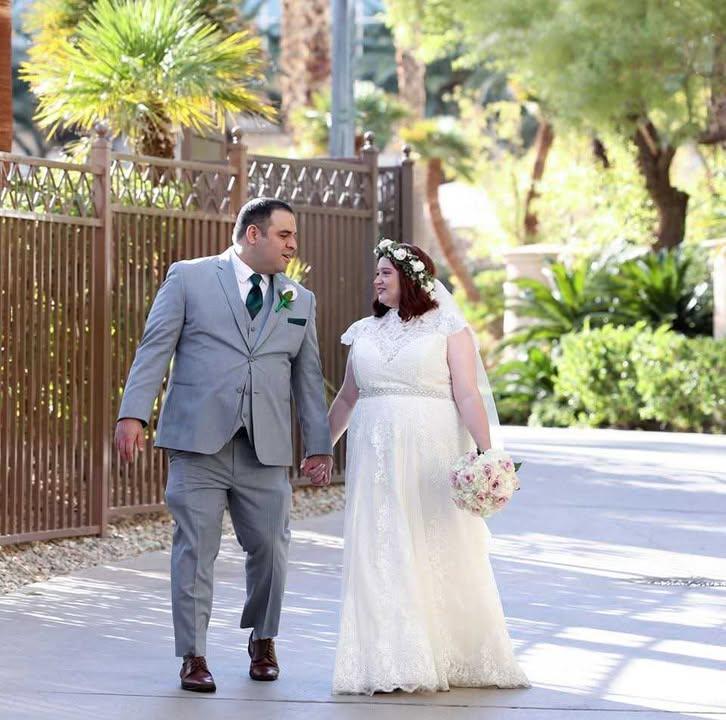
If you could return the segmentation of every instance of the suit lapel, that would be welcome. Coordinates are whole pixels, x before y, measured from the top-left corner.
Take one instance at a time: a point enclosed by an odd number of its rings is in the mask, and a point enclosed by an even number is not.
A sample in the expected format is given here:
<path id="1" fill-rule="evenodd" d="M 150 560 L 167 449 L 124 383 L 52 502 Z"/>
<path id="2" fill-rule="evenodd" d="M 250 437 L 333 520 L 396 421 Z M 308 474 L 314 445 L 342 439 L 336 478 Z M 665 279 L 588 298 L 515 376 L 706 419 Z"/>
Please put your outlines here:
<path id="1" fill-rule="evenodd" d="M 272 281 L 272 304 L 266 321 L 258 337 L 255 347 L 259 347 L 272 333 L 279 322 L 280 318 L 284 311 L 282 309 L 276 313 L 275 309 L 279 301 L 279 293 L 282 289 L 285 278 L 284 274 L 278 273 L 273 276 Z"/>
<path id="2" fill-rule="evenodd" d="M 247 311 L 242 302 L 231 255 L 234 250 L 230 249 L 223 254 L 219 256 L 218 267 L 218 277 L 240 333 L 249 352 L 251 349 L 244 315 Z"/>

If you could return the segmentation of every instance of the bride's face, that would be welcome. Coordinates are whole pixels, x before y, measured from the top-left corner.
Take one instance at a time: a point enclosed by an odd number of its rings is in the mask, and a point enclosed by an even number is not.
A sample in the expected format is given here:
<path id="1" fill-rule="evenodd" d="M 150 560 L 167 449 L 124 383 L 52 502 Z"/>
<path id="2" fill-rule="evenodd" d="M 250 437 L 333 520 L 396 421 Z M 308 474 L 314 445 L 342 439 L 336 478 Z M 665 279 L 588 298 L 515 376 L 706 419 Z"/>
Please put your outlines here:
<path id="1" fill-rule="evenodd" d="M 388 258 L 382 257 L 378 261 L 374 284 L 377 300 L 388 307 L 393 308 L 398 308 L 400 297 L 400 284 L 398 272 L 391 262 Z"/>

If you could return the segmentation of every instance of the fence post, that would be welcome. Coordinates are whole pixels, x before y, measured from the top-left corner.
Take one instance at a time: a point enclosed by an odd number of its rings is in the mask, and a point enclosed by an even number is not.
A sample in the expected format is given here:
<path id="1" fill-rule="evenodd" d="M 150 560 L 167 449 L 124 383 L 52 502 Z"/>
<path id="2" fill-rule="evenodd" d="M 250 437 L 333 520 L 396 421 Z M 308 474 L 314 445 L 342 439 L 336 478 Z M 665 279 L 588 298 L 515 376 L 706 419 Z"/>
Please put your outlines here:
<path id="1" fill-rule="evenodd" d="M 235 171 L 235 181 L 232 185 L 230 192 L 230 213 L 236 216 L 247 199 L 248 190 L 247 163 L 247 148 L 243 141 L 243 131 L 238 126 L 232 129 L 232 144 L 228 145 L 227 154 L 229 165 L 233 167 Z"/>
<path id="2" fill-rule="evenodd" d="M 380 229 L 380 222 L 378 206 L 379 189 L 378 184 L 378 165 L 379 151 L 374 143 L 375 137 L 373 132 L 369 131 L 364 134 L 364 143 L 360 155 L 362 161 L 370 167 L 370 195 L 369 206 L 372 224 L 370 238 L 372 244 L 368 247 L 363 248 L 364 268 L 366 279 L 364 294 L 361 300 L 361 309 L 367 309 L 370 304 L 370 289 L 372 285 L 375 271 L 373 250 L 379 239 Z"/>
<path id="3" fill-rule="evenodd" d="M 101 222 L 100 226 L 95 227 L 91 253 L 92 278 L 91 287 L 91 330 L 90 334 L 91 354 L 91 406 L 89 416 L 91 444 L 91 503 L 94 520 L 99 526 L 101 536 L 107 535 L 108 525 L 108 500 L 110 476 L 111 422 L 111 389 L 107 386 L 111 373 L 111 294 L 112 272 L 112 224 L 110 179 L 111 159 L 111 143 L 108 136 L 109 128 L 107 124 L 100 122 L 94 126 L 95 136 L 91 146 L 90 161 L 94 173 L 93 194 L 96 216 Z"/>
<path id="4" fill-rule="evenodd" d="M 414 162 L 411 158 L 411 146 L 407 144 L 403 146 L 403 157 L 401 162 L 400 177 L 400 197 L 399 202 L 400 222 L 401 242 L 409 244 L 414 244 L 414 231 L 413 227 L 414 219 Z"/>
<path id="5" fill-rule="evenodd" d="M 379 193 L 378 182 L 378 165 L 379 149 L 374 145 L 375 137 L 373 132 L 369 131 L 364 134 L 364 145 L 361 151 L 361 160 L 369 166 L 371 182 L 370 191 L 370 208 L 373 224 L 372 233 L 374 244 L 378 239 L 378 229 L 379 225 L 378 208 L 378 197 Z"/>

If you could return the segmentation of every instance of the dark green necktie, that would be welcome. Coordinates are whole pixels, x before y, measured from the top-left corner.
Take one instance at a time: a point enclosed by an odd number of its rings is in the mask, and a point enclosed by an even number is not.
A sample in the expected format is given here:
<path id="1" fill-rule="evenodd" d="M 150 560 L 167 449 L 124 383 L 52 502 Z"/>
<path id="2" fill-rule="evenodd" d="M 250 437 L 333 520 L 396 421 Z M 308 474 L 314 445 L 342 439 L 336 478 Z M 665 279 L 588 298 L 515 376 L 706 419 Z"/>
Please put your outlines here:
<path id="1" fill-rule="evenodd" d="M 262 278 L 261 274 L 255 273 L 250 276 L 252 287 L 249 292 L 246 299 L 246 306 L 251 318 L 254 319 L 263 306 L 263 297 L 260 285 Z"/>

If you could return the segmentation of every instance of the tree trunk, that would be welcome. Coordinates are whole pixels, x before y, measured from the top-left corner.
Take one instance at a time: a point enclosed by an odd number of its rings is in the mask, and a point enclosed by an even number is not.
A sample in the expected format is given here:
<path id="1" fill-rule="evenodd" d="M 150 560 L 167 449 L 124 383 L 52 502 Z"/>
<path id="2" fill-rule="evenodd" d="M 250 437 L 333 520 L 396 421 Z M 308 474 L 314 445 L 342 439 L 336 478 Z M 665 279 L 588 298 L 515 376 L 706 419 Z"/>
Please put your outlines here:
<path id="1" fill-rule="evenodd" d="M 535 142 L 536 154 L 529 190 L 525 202 L 524 228 L 525 232 L 525 242 L 534 242 L 539 230 L 539 221 L 537 213 L 533 206 L 535 200 L 540 196 L 538 186 L 543 176 L 548 155 L 554 139 L 554 130 L 551 124 L 545 120 L 541 120 L 539 125 Z"/>
<path id="2" fill-rule="evenodd" d="M 174 159 L 175 143 L 175 138 L 169 122 L 165 123 L 157 123 L 146 117 L 144 125 L 135 144 L 135 148 L 137 153 L 144 155 L 168 159 Z"/>
<path id="3" fill-rule="evenodd" d="M 406 45 L 401 32 L 394 32 L 395 51 L 398 89 L 398 94 L 401 101 L 405 103 L 412 113 L 412 121 L 425 118 L 426 97 L 425 80 L 425 64 L 419 61 L 415 55 L 415 47 L 410 47 Z M 420 39 L 420 31 L 417 27 L 412 30 L 414 39 Z M 414 45 L 419 44 L 414 41 Z"/>
<path id="4" fill-rule="evenodd" d="M 12 147 L 13 125 L 12 86 L 12 33 L 11 0 L 0 0 L 0 151 L 10 152 Z"/>
<path id="5" fill-rule="evenodd" d="M 671 185 L 669 173 L 672 161 L 675 154 L 675 148 L 669 145 L 662 146 L 655 126 L 649 121 L 639 124 L 633 137 L 637 150 L 637 158 L 639 169 L 645 180 L 647 190 L 657 210 L 658 216 L 658 225 L 656 233 L 656 241 L 652 247 L 656 250 L 676 247 L 681 243 L 685 234 L 687 209 L 689 195 Z"/>
<path id="6" fill-rule="evenodd" d="M 427 162 L 426 194 L 428 209 L 434 231 L 440 246 L 441 251 L 451 270 L 462 286 L 469 302 L 477 302 L 481 299 L 472 277 L 459 254 L 458 249 L 441 211 L 438 198 L 438 190 L 443 181 L 444 177 L 441 160 L 435 157 Z"/>
<path id="7" fill-rule="evenodd" d="M 289 119 L 292 111 L 298 108 L 310 106 L 314 93 L 330 85 L 331 69 L 331 12 L 329 0 L 282 0 L 281 10 L 282 14 L 280 46 L 280 86 L 282 98 L 282 112 L 285 129 L 291 130 Z"/>

